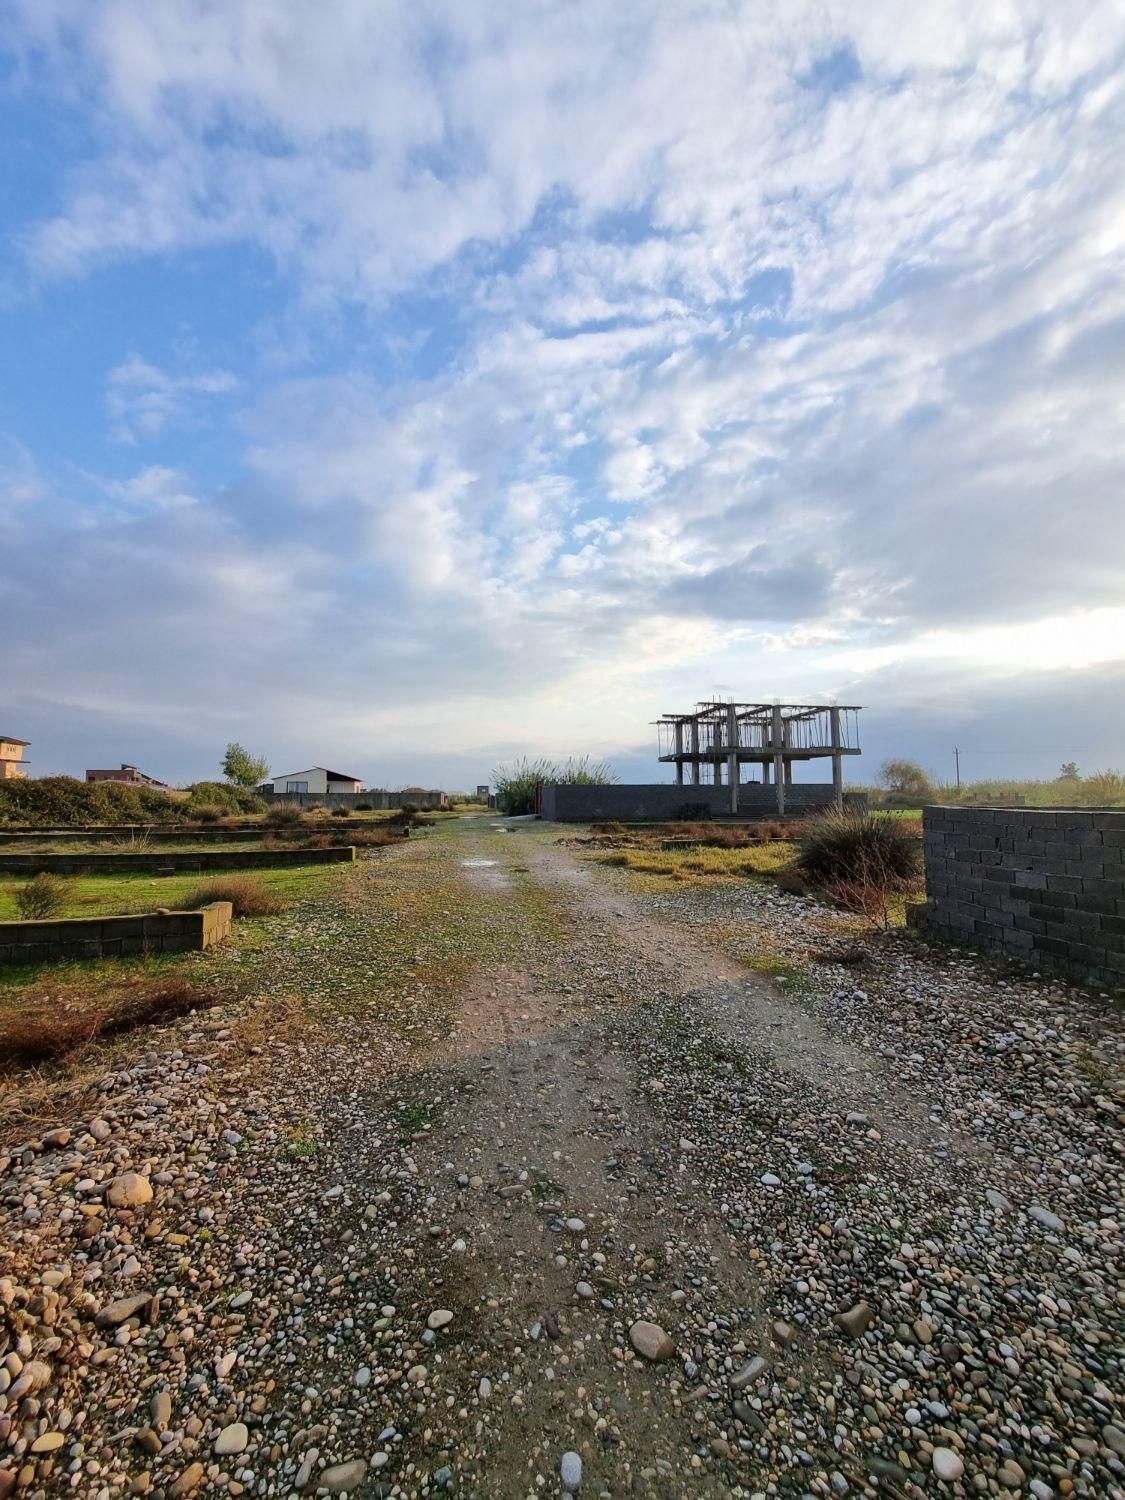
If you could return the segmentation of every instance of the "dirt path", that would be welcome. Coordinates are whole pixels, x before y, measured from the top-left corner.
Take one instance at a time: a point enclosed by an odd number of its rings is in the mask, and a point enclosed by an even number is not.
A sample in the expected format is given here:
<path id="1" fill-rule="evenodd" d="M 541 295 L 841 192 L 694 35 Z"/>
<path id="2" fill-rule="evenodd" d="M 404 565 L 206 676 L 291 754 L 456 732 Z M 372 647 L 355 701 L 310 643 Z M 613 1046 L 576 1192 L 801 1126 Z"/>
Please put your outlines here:
<path id="1" fill-rule="evenodd" d="M 1072 992 L 996 980 L 968 958 L 941 962 L 887 939 L 858 972 L 818 964 L 801 984 L 776 984 L 731 955 L 732 922 L 769 926 L 796 948 L 806 906 L 751 886 L 654 898 L 560 844 L 550 827 L 475 819 L 451 824 L 356 870 L 337 901 L 288 916 L 254 976 L 261 992 L 250 1014 L 220 1012 L 103 1083 L 97 1108 L 62 1147 L 31 1143 L 1 1183 L 13 1233 L 12 1282 L 0 1284 L 25 1351 L 45 1360 L 54 1382 L 1 1424 L 0 1500 L 10 1474 L 32 1495 L 321 1493 L 518 1497 L 555 1494 L 580 1459 L 582 1495 L 1113 1495 L 1119 1480 L 1120 1329 L 1113 1325 L 1112 1253 L 1121 1183 L 1104 1138 L 1122 1119 L 1099 1011 Z M 156 1196 L 147 1209 L 102 1211 L 104 1182 L 127 1167 L 149 1174 Z M 92 1334 L 93 1311 L 140 1288 L 160 1303 Z M 639 1319 L 667 1335 L 655 1361 L 633 1345 Z"/>

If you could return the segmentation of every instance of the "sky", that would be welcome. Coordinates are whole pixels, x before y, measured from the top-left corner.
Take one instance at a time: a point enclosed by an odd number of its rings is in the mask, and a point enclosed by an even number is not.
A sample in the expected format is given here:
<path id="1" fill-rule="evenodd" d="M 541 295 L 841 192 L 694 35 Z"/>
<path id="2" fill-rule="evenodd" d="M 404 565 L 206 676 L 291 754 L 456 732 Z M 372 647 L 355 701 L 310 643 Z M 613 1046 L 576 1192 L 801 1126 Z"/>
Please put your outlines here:
<path id="1" fill-rule="evenodd" d="M 1053 776 L 1064 759 L 1087 771 L 1125 764 L 1125 13 L 1119 0 L 788 0 L 782 7 L 723 0 L 525 0 L 520 5 L 381 0 L 6 0 L 0 21 L 0 731 L 28 740 L 33 775 L 132 762 L 167 782 L 214 776 L 230 739 L 263 753 L 277 774 L 320 763 L 379 785 L 472 786 L 516 754 L 607 757 L 625 780 L 664 780 L 651 721 L 705 697 L 860 704 L 864 757 L 848 771 L 872 781 L 882 757 L 906 754 L 948 780 L 958 746 L 963 776 Z"/>

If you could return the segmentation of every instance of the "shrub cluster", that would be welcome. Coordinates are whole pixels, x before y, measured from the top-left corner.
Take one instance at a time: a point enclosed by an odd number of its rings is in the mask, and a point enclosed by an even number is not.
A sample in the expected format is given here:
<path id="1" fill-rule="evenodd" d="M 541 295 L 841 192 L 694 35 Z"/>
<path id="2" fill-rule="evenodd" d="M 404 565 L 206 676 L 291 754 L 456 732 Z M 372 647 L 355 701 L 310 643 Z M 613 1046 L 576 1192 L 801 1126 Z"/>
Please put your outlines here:
<path id="1" fill-rule="evenodd" d="M 30 921 L 47 919 L 58 914 L 64 904 L 70 888 L 69 883 L 57 876 L 42 870 L 18 888 L 15 895 L 15 903 L 21 918 Z"/>
<path id="2" fill-rule="evenodd" d="M 189 893 L 183 902 L 183 910 L 196 910 L 216 902 L 230 902 L 235 917 L 273 915 L 285 910 L 285 902 L 259 880 L 247 875 L 225 875 L 206 881 Z"/>
<path id="3" fill-rule="evenodd" d="M 158 790 L 112 782 L 91 783 L 63 776 L 34 779 L 17 779 L 0 782 L 0 825 L 27 824 L 40 827 L 132 823 L 172 823 L 200 817 L 200 808 L 219 808 L 220 814 L 260 812 L 265 804 L 255 793 L 217 783 L 203 782 L 190 786 L 188 798 L 172 797 Z"/>
<path id="4" fill-rule="evenodd" d="M 918 822 L 871 815 L 865 812 L 832 809 L 811 822 L 795 867 L 800 874 L 845 907 L 886 920 L 889 897 L 910 887 L 920 878 L 922 864 Z"/>

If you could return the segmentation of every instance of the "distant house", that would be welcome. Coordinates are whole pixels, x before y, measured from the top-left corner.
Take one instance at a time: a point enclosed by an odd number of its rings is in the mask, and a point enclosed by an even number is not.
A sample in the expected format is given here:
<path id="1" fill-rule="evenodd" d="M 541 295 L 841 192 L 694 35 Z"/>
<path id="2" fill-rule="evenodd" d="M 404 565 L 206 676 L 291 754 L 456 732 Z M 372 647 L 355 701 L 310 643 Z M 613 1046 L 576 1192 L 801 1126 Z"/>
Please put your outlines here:
<path id="1" fill-rule="evenodd" d="M 321 767 L 313 768 L 274 778 L 263 786 L 272 790 L 275 795 L 296 794 L 308 794 L 323 795 L 335 793 L 359 793 L 362 788 L 362 780 Z"/>
<path id="2" fill-rule="evenodd" d="M 85 775 L 87 783 L 98 783 L 109 782 L 153 789 L 167 790 L 167 784 L 148 776 L 133 765 L 122 763 L 119 769 L 87 769 Z"/>
<path id="3" fill-rule="evenodd" d="M 13 737 L 0 735 L 0 780 L 21 779 L 26 778 L 27 772 L 22 758 L 24 748 L 30 743 Z"/>

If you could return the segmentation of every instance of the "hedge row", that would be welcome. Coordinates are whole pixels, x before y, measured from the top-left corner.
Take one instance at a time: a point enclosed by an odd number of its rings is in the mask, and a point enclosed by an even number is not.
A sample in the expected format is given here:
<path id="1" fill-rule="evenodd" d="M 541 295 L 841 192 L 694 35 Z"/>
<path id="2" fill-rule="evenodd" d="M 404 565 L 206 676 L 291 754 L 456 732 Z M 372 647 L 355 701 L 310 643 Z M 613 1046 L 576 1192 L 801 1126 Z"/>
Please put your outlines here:
<path id="1" fill-rule="evenodd" d="M 251 791 L 219 783 L 203 782 L 192 785 L 187 799 L 169 797 L 160 791 L 110 782 L 89 783 L 68 777 L 49 777 L 36 780 L 23 779 L 0 782 L 0 825 L 70 826 L 105 823 L 172 823 L 192 818 L 200 808 L 219 808 L 225 813 L 256 813 L 264 810 L 264 801 Z"/>

